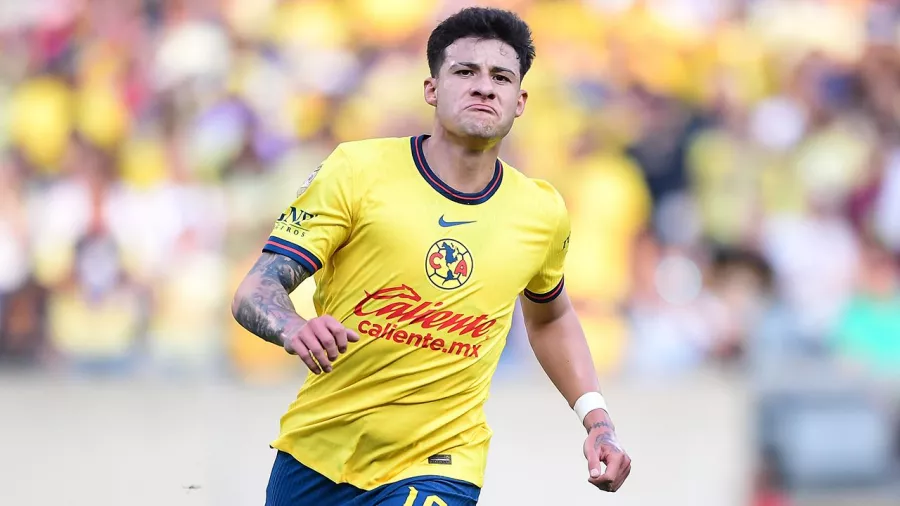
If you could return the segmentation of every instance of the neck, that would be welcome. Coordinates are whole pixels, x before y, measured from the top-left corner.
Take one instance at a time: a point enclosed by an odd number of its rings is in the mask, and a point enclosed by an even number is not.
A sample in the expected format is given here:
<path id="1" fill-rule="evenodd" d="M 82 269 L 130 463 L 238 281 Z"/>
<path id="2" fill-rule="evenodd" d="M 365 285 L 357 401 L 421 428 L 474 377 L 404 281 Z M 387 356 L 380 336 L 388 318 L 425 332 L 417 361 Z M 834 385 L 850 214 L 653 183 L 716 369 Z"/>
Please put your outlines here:
<path id="1" fill-rule="evenodd" d="M 474 193 L 482 190 L 490 181 L 494 174 L 496 161 L 499 155 L 500 145 L 499 139 L 476 143 L 456 137 L 442 129 L 436 127 L 433 135 L 425 140 L 423 144 L 423 151 L 430 167 L 442 181 L 458 191 L 465 193 Z"/>

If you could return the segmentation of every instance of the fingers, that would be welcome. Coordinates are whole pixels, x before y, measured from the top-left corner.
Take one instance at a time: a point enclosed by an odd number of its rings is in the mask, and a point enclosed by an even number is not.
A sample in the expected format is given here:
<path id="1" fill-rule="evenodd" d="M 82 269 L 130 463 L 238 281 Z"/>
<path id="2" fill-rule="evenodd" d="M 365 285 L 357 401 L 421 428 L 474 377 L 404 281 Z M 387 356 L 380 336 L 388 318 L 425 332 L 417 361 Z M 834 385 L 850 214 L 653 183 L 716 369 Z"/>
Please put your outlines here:
<path id="1" fill-rule="evenodd" d="M 606 460 L 606 470 L 602 475 L 598 477 L 598 480 L 605 480 L 606 482 L 613 483 L 618 479 L 624 464 L 624 453 L 611 453 Z"/>
<path id="2" fill-rule="evenodd" d="M 359 342 L 359 336 L 332 317 L 327 315 L 318 318 L 314 318 L 308 321 L 291 340 L 290 351 L 299 356 L 313 374 L 320 374 L 324 372 L 331 372 L 333 368 L 332 364 L 341 354 L 347 352 L 348 342 Z"/>
<path id="3" fill-rule="evenodd" d="M 599 464 L 595 467 L 591 467 L 589 482 L 604 491 L 613 492 L 617 491 L 622 485 L 630 473 L 631 469 L 631 460 L 624 452 L 614 452 L 606 455 L 603 459 L 606 465 L 606 469 L 604 473 L 599 473 Z"/>
<path id="4" fill-rule="evenodd" d="M 619 489 L 624 483 L 630 474 L 631 470 L 631 465 L 629 458 L 626 466 L 623 470 L 618 481 L 614 483 L 614 491 Z"/>
<path id="5" fill-rule="evenodd" d="M 321 370 L 310 352 L 300 337 L 301 336 L 297 336 L 292 339 L 291 348 L 294 354 L 296 354 L 313 374 L 320 374 Z"/>
<path id="6" fill-rule="evenodd" d="M 619 490 L 624 483 L 631 471 L 631 466 L 630 461 L 627 461 L 628 457 L 626 456 L 625 458 L 628 463 L 624 464 L 622 470 L 614 481 L 608 482 L 607 487 L 607 491 L 611 492 L 615 492 Z"/>
<path id="7" fill-rule="evenodd" d="M 359 342 L 360 336 L 356 332 L 351 329 L 344 326 L 337 320 L 332 317 L 328 316 L 322 318 L 327 318 L 326 323 L 329 327 L 329 328 L 338 329 L 340 330 L 342 335 L 346 342 Z M 343 353 L 344 349 L 340 352 Z"/>
<path id="8" fill-rule="evenodd" d="M 319 341 L 323 348 L 329 362 L 336 360 L 340 353 L 346 352 L 346 329 L 338 323 L 332 319 L 322 318 L 317 322 L 321 324 L 316 334 L 320 336 Z"/>
<path id="9" fill-rule="evenodd" d="M 336 350 L 336 346 L 334 343 L 334 338 L 329 330 L 320 319 L 313 319 L 308 322 L 301 331 L 300 337 L 315 360 L 324 372 L 331 372 L 332 366 L 325 348 L 327 346 Z"/>
<path id="10" fill-rule="evenodd" d="M 328 356 L 330 360 L 336 360 L 338 356 L 338 353 L 343 353 L 347 350 L 347 346 L 349 334 L 350 331 L 333 318 L 329 318 L 327 319 L 322 319 L 324 324 L 334 338 L 334 346 L 325 346 Z"/>

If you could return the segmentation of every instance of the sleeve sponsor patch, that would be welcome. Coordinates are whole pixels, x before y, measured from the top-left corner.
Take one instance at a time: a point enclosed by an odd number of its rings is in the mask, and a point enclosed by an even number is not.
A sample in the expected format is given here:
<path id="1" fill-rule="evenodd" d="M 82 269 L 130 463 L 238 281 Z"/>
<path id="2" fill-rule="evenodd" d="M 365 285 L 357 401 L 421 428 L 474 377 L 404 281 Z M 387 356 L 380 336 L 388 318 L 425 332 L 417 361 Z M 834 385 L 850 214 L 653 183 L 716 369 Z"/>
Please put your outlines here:
<path id="1" fill-rule="evenodd" d="M 307 178 L 301 185 L 298 189 L 296 196 L 298 197 L 304 193 L 308 188 L 319 172 L 324 164 L 320 164 L 311 172 Z"/>

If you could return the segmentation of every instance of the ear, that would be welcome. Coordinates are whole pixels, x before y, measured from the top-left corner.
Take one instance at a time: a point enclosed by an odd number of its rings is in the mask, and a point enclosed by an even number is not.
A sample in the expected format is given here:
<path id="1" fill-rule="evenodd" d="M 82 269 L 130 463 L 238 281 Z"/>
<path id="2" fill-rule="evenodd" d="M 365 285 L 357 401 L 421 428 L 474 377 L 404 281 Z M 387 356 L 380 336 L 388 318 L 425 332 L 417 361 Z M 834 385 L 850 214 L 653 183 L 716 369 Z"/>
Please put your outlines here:
<path id="1" fill-rule="evenodd" d="M 427 77 L 424 82 L 424 96 L 425 102 L 435 108 L 437 104 L 437 78 L 431 77 Z"/>
<path id="2" fill-rule="evenodd" d="M 516 118 L 520 117 L 524 113 L 525 107 L 528 97 L 528 92 L 524 89 L 519 91 L 519 95 L 517 101 L 517 105 L 515 115 Z"/>

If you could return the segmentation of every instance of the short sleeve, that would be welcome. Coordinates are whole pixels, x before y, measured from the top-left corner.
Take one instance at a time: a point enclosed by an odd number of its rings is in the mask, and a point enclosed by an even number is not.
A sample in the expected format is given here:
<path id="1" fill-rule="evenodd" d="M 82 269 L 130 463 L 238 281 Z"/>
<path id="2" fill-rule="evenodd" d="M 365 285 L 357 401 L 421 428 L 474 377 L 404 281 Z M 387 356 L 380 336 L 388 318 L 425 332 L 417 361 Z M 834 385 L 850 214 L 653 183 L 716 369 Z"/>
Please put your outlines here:
<path id="1" fill-rule="evenodd" d="M 546 303 L 552 301 L 563 291 L 564 281 L 564 267 L 570 239 L 570 220 L 562 197 L 554 191 L 555 198 L 554 202 L 555 212 L 550 215 L 555 215 L 555 225 L 550 234 L 548 247 L 542 266 L 526 287 L 523 294 L 531 301 L 537 303 Z"/>
<path id="2" fill-rule="evenodd" d="M 278 219 L 262 251 L 284 255 L 296 261 L 311 273 L 321 269 L 335 251 L 348 239 L 352 225 L 353 199 L 353 176 L 351 164 L 339 145 L 308 177 L 298 189 L 296 198 Z"/>

